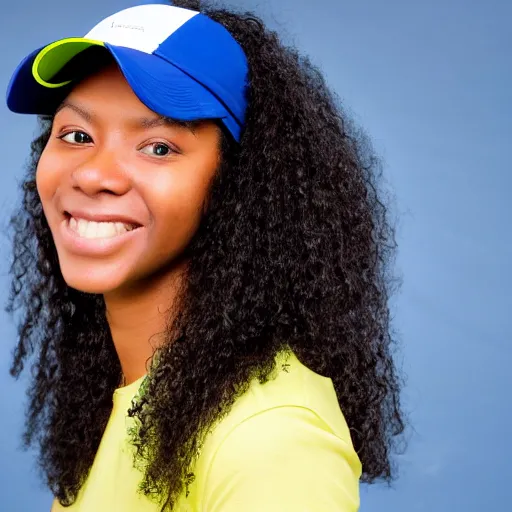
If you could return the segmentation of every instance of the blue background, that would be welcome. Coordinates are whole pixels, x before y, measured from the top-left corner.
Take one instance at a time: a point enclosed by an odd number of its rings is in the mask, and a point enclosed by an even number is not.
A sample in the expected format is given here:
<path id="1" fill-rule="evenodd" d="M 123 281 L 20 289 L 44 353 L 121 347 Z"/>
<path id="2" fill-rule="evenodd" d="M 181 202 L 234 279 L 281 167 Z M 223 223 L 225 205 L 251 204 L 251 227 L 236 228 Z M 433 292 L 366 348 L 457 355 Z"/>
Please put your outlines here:
<path id="1" fill-rule="evenodd" d="M 409 379 L 403 396 L 411 424 L 408 451 L 396 458 L 400 471 L 399 478 L 390 489 L 385 485 L 362 486 L 362 512 L 380 512 L 509 510 L 511 501 L 512 451 L 509 435 L 511 419 L 511 296 L 512 274 L 508 268 L 512 258 L 510 189 L 511 185 L 512 87 L 512 3 L 503 1 L 435 0 L 428 2 L 397 0 L 319 0 L 312 2 L 296 0 L 231 0 L 230 5 L 253 9 L 282 33 L 286 42 L 296 44 L 317 63 L 354 117 L 368 131 L 384 161 L 387 179 L 396 196 L 400 251 L 397 263 L 405 283 L 393 303 L 395 326 L 399 330 L 402 347 L 398 362 Z M 0 24 L 0 89 L 4 91 L 17 62 L 36 47 L 61 37 L 85 34 L 99 19 L 138 2 L 115 0 L 91 0 L 83 2 L 16 0 L 3 9 Z M 19 451 L 26 379 L 14 383 L 7 371 L 16 333 L 12 321 L 1 312 L 0 377 L 0 486 L 2 511 L 49 511 L 51 497 L 37 479 L 33 454 Z M 17 185 L 36 125 L 34 118 L 10 114 L 2 103 L 0 110 L 2 169 L 0 176 L 0 228 L 4 229 L 17 198 Z M 4 302 L 8 285 L 9 244 L 0 238 L 0 299 Z"/>

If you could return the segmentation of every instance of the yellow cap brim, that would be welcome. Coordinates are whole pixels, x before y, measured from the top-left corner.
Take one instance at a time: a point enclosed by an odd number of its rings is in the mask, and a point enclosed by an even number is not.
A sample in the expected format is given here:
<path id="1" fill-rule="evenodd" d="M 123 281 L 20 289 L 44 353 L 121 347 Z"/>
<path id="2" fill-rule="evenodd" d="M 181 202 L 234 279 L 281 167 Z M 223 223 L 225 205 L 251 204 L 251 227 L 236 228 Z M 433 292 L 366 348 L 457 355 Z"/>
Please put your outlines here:
<path id="1" fill-rule="evenodd" d="M 35 59 L 32 68 L 32 73 L 36 81 L 41 85 L 48 88 L 57 88 L 62 87 L 70 83 L 70 81 L 56 83 L 51 81 L 72 59 L 85 50 L 93 46 L 105 46 L 104 42 L 82 38 L 67 38 L 55 42 L 42 49 Z"/>

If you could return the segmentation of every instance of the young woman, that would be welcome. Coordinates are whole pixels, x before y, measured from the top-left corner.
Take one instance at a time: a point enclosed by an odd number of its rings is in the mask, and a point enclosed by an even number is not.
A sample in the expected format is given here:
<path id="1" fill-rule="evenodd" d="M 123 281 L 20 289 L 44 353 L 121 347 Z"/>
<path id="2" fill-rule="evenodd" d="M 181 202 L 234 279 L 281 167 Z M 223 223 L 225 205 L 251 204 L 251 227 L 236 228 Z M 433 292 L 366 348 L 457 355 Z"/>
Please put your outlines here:
<path id="1" fill-rule="evenodd" d="M 13 217 L 14 253 L 12 290 L 8 310 L 21 312 L 18 343 L 11 372 L 17 377 L 29 361 L 34 369 L 27 420 L 26 442 L 40 444 L 40 464 L 55 498 L 52 511 L 141 512 L 163 510 L 205 512 L 354 512 L 359 506 L 358 482 L 392 478 L 390 455 L 403 426 L 398 381 L 392 357 L 388 306 L 394 238 L 378 189 L 378 163 L 361 134 L 353 129 L 316 70 L 253 16 L 220 9 L 201 10 L 197 2 L 176 1 L 173 5 L 144 5 L 125 10 L 101 22 L 86 37 L 61 40 L 34 52 L 19 65 L 9 87 L 7 102 L 12 111 L 41 115 L 42 132 L 32 145 L 32 159 L 23 186 L 23 204 Z"/>

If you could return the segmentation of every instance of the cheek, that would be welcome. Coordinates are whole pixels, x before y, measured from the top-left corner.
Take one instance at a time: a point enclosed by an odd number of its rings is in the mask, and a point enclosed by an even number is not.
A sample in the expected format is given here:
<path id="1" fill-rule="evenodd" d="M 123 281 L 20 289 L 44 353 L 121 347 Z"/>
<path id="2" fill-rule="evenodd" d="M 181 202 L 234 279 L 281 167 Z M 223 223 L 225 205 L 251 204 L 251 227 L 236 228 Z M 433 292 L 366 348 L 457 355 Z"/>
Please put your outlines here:
<path id="1" fill-rule="evenodd" d="M 146 191 L 147 203 L 150 209 L 155 229 L 155 233 L 158 237 L 161 246 L 165 247 L 164 252 L 172 247 L 183 249 L 195 233 L 202 217 L 203 207 L 210 183 L 213 170 L 202 172 L 187 169 L 182 172 L 164 173 L 153 177 L 150 189 Z"/>
<path id="2" fill-rule="evenodd" d="M 59 182 L 57 168 L 53 163 L 51 157 L 49 158 L 43 151 L 36 170 L 36 187 L 46 216 L 48 216 L 47 206 L 54 195 Z"/>
<path id="3" fill-rule="evenodd" d="M 203 182 L 199 180 L 168 179 L 163 182 L 158 180 L 152 203 L 155 221 L 160 221 L 172 223 L 179 222 L 184 225 L 193 225 L 197 223 L 202 211 L 202 206 L 207 190 L 207 185 Z"/>
<path id="4" fill-rule="evenodd" d="M 37 189 L 42 201 L 50 200 L 54 194 L 61 180 L 61 171 L 60 166 L 62 160 L 55 157 L 51 151 L 47 148 L 43 152 L 38 163 L 36 171 L 36 183 Z"/>

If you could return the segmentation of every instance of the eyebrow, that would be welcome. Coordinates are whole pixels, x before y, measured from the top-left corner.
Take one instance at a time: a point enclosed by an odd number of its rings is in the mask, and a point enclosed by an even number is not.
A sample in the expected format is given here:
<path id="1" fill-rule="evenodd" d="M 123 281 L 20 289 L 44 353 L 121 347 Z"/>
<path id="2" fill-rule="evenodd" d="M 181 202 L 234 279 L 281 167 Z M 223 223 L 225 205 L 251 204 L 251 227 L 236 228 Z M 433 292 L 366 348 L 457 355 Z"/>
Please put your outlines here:
<path id="1" fill-rule="evenodd" d="M 165 126 L 169 126 L 183 128 L 187 129 L 195 135 L 195 128 L 197 123 L 190 121 L 182 121 L 163 116 L 149 118 L 145 117 L 136 119 L 134 122 L 135 125 L 138 125 L 146 129 L 148 129 L 165 125 Z"/>
<path id="2" fill-rule="evenodd" d="M 75 104 L 67 101 L 63 101 L 57 108 L 54 115 L 56 116 L 62 109 L 68 108 L 72 110 L 88 122 L 93 122 L 94 116 L 89 112 Z"/>
<path id="3" fill-rule="evenodd" d="M 148 117 L 134 118 L 130 119 L 129 124 L 138 127 L 145 129 L 149 129 L 161 126 L 168 126 L 187 129 L 193 134 L 195 135 L 195 129 L 198 123 L 197 121 L 183 121 L 177 120 L 164 116 L 159 116 L 157 117 Z M 65 108 L 69 108 L 89 123 L 94 123 L 96 116 L 91 112 L 90 112 L 76 104 L 69 101 L 63 101 L 55 111 L 55 115 Z"/>

